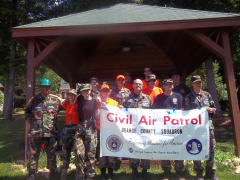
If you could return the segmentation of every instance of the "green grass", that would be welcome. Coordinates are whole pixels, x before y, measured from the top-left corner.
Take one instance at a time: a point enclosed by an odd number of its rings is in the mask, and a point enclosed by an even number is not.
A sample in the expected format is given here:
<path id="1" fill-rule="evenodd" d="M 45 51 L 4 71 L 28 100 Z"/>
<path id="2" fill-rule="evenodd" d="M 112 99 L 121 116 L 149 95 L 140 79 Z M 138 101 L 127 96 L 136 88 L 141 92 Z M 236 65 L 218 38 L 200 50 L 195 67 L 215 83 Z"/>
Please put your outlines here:
<path id="1" fill-rule="evenodd" d="M 25 124 L 23 111 L 19 108 L 14 115 L 14 121 L 10 123 L 3 122 L 1 116 L 0 119 L 1 123 L 0 130 L 0 180 L 26 179 L 27 175 L 27 171 L 24 165 L 20 166 L 15 163 L 19 160 L 24 160 L 24 138 Z M 236 180 L 240 179 L 240 174 L 234 174 L 233 159 L 235 158 L 234 153 L 233 137 L 231 129 L 227 129 L 220 132 L 216 131 L 216 135 L 217 145 L 215 155 L 216 153 L 216 157 L 218 169 L 216 173 L 220 180 Z M 132 180 L 131 169 L 128 167 L 123 167 L 114 173 L 116 174 L 114 179 L 119 180 L 123 179 L 126 180 Z M 191 161 L 185 161 L 186 177 L 187 180 L 194 180 L 196 175 L 193 170 L 193 165 Z M 148 171 L 152 180 L 162 179 L 163 173 L 161 167 L 156 166 Z M 58 116 L 58 127 L 60 133 L 64 125 L 64 113 L 65 112 L 61 111 Z M 46 154 L 43 152 L 41 152 L 39 163 L 39 168 L 46 168 Z M 68 174 L 69 179 L 74 179 L 75 172 L 74 171 Z M 97 180 L 100 179 L 100 170 L 96 169 L 98 175 L 94 178 Z M 177 179 L 173 169 L 172 171 L 172 180 Z M 58 155 L 57 161 L 59 167 L 62 163 Z M 42 176 L 38 176 L 37 180 L 42 180 L 47 179 Z M 60 177 L 60 174 L 57 176 Z"/>

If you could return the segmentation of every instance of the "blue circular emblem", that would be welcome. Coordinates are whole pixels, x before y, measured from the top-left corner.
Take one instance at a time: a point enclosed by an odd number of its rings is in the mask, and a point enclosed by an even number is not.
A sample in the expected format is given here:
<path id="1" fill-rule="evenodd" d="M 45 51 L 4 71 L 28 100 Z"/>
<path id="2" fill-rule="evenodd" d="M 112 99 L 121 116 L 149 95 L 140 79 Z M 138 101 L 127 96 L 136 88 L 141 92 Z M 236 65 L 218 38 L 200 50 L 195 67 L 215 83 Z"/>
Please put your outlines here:
<path id="1" fill-rule="evenodd" d="M 199 154 L 202 150 L 202 143 L 197 139 L 191 139 L 191 141 L 190 139 L 186 145 L 186 150 L 187 150 L 189 154 L 195 155 Z"/>
<path id="2" fill-rule="evenodd" d="M 122 143 L 120 137 L 119 137 L 116 135 L 112 135 L 108 137 L 106 141 L 106 146 L 108 150 L 113 152 L 117 152 L 121 150 L 123 144 Z"/>

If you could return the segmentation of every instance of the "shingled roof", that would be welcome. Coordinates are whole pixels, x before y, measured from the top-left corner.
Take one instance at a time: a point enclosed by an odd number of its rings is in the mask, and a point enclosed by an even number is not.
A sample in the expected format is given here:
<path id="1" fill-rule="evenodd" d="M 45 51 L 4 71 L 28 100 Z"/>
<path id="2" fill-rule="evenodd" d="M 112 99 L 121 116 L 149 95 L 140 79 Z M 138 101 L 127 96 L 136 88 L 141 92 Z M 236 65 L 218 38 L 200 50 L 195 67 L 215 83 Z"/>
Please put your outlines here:
<path id="1" fill-rule="evenodd" d="M 20 26 L 15 28 L 28 28 L 51 27 L 78 26 L 93 25 L 115 24 L 128 23 L 151 22 L 177 21 L 188 20 L 214 19 L 217 18 L 227 18 L 240 16 L 240 14 L 230 13 L 215 12 L 195 10 L 166 7 L 155 6 L 132 4 L 117 4 L 108 8 L 96 9 L 79 13 L 67 15 L 67 16 L 60 17 L 42 21 Z"/>

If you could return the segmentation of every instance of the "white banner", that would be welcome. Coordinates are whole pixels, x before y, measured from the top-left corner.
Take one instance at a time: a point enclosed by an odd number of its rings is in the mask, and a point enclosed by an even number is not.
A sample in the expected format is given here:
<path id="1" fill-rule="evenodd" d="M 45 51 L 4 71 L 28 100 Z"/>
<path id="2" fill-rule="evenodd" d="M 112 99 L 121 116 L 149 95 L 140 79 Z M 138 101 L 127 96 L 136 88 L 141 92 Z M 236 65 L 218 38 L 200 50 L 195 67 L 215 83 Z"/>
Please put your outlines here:
<path id="1" fill-rule="evenodd" d="M 100 133 L 101 145 L 100 156 L 109 156 L 158 160 L 207 160 L 209 157 L 209 120 L 208 113 L 205 108 L 187 111 L 177 110 L 155 109 L 121 108 L 107 106 L 101 108 L 100 123 L 101 128 Z"/>

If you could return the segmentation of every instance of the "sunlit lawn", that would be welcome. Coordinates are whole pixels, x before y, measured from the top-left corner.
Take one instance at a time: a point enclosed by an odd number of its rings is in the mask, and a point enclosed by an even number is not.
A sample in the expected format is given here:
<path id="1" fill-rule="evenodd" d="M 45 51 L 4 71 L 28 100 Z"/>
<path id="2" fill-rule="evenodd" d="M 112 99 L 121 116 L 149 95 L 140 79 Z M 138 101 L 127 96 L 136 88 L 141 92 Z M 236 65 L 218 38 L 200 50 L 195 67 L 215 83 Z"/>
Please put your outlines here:
<path id="1" fill-rule="evenodd" d="M 20 112 L 14 114 L 15 121 L 8 123 L 3 122 L 0 127 L 0 179 L 4 180 L 19 179 L 26 179 L 27 175 L 26 167 L 23 165 L 18 165 L 19 160 L 24 160 L 24 136 L 25 124 L 23 111 L 18 111 Z M 234 149 L 232 137 L 232 133 L 230 129 L 225 130 L 220 132 L 216 131 L 216 137 L 218 144 L 218 153 L 217 158 L 220 159 L 229 158 L 234 153 Z M 222 180 L 240 180 L 240 174 L 234 174 L 234 169 L 231 167 L 222 166 L 222 165 L 218 163 L 219 169 L 216 174 Z M 131 169 L 127 166 L 125 167 L 121 167 L 115 174 L 114 180 L 118 180 L 122 179 L 127 180 L 132 180 Z M 163 172 L 161 168 L 157 166 L 153 166 L 149 171 L 149 179 L 156 180 L 162 178 Z M 192 165 L 188 163 L 186 166 L 186 179 L 191 180 L 195 179 L 195 174 L 192 170 Z M 60 111 L 58 118 L 58 127 L 60 133 L 64 125 L 64 112 Z M 39 165 L 40 168 L 44 168 L 46 165 L 46 158 L 45 153 L 41 153 Z M 74 179 L 75 171 L 73 171 L 68 174 L 68 179 Z M 97 168 L 97 176 L 93 179 L 100 180 L 100 172 Z M 172 180 L 177 179 L 173 169 L 172 171 Z M 46 179 L 44 176 L 39 175 L 37 179 L 41 180 Z M 62 162 L 58 156 L 58 167 Z M 57 174 L 57 179 L 60 179 L 60 173 Z M 0 121 L 2 122 L 2 118 L 0 116 Z M 141 172 L 140 168 L 138 172 Z"/>

